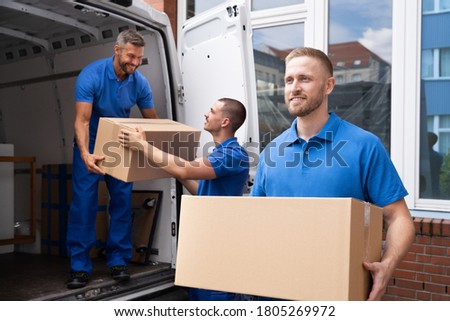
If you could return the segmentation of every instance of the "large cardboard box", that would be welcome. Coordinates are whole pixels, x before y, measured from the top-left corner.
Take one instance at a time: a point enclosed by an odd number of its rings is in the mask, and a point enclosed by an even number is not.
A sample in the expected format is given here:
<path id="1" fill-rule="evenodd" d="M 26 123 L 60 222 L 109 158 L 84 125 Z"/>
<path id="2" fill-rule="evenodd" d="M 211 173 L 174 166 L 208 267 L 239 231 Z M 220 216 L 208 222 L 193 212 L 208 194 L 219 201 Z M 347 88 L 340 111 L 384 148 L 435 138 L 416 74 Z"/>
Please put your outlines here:
<path id="1" fill-rule="evenodd" d="M 351 198 L 295 198 L 182 196 L 175 285 L 216 290 L 291 300 L 366 300 L 371 286 L 371 276 L 363 267 L 363 260 L 379 261 L 381 257 L 382 231 L 382 209 Z"/>
<path id="2" fill-rule="evenodd" d="M 166 172 L 155 166 L 144 157 L 143 153 L 135 150 L 121 147 L 118 141 L 118 134 L 122 128 L 133 130 L 138 126 L 142 127 L 146 134 L 146 140 L 159 149 L 187 160 L 194 160 L 198 146 L 200 137 L 200 130 L 195 129 L 186 125 L 167 119 L 105 118 L 100 118 L 97 134 L 96 142 L 94 150 L 94 154 L 105 157 L 104 161 L 99 162 L 99 166 L 104 169 L 107 174 L 126 182 L 130 182 L 170 177 Z"/>

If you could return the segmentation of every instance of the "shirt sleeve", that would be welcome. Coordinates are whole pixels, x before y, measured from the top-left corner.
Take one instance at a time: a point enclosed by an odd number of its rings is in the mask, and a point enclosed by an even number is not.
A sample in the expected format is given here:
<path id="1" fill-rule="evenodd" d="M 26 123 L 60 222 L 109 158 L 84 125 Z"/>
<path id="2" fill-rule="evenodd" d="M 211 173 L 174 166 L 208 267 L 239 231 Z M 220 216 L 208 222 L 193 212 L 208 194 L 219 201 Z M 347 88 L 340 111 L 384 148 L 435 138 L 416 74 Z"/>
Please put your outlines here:
<path id="1" fill-rule="evenodd" d="M 240 148 L 226 148 L 226 147 L 214 151 L 213 153 L 208 156 L 208 160 L 209 160 L 214 170 L 217 177 L 221 177 L 226 176 L 235 175 L 243 171 L 248 171 L 249 166 L 249 162 L 248 157 Z"/>
<path id="2" fill-rule="evenodd" d="M 138 107 L 144 109 L 149 109 L 154 108 L 153 96 L 151 87 L 148 81 L 143 75 L 139 74 L 140 82 L 140 92 L 137 103 Z"/>
<path id="3" fill-rule="evenodd" d="M 364 192 L 370 202 L 378 206 L 383 207 L 407 196 L 408 194 L 395 167 L 381 142 L 379 140 L 374 147 L 366 157 L 369 163 L 365 170 L 366 183 Z"/>
<path id="4" fill-rule="evenodd" d="M 259 161 L 259 162 L 257 166 L 256 173 L 254 179 L 253 185 L 250 194 L 252 196 L 266 196 L 266 194 L 264 186 L 264 180 L 265 182 L 264 175 L 264 160 L 263 162 L 264 156 L 263 157 L 264 151 L 260 154 Z"/>
<path id="5" fill-rule="evenodd" d="M 80 73 L 78 77 L 76 82 L 75 93 L 75 101 L 80 102 L 84 102 L 93 103 L 98 82 L 96 74 L 92 70 L 91 68 L 84 68 Z"/>

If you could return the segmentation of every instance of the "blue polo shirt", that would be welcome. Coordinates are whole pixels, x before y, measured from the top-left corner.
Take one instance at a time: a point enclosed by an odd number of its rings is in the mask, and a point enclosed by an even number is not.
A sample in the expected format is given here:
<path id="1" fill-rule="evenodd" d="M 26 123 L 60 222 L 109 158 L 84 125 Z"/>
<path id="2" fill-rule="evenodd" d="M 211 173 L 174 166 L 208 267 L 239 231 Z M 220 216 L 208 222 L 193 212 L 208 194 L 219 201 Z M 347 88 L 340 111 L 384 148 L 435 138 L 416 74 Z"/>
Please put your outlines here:
<path id="1" fill-rule="evenodd" d="M 109 117 L 128 118 L 132 107 L 136 105 L 144 109 L 154 107 L 151 88 L 147 80 L 138 70 L 127 76 L 125 80 L 119 81 L 114 71 L 113 64 L 114 57 L 97 60 L 88 65 L 82 70 L 77 79 L 75 91 L 75 101 L 92 103 L 93 107 L 89 126 L 90 136 L 90 145 L 93 149 L 93 143 L 95 140 L 99 119 L 101 117 Z"/>
<path id="2" fill-rule="evenodd" d="M 200 180 L 199 183 L 197 195 L 222 196 L 242 196 L 249 173 L 249 158 L 245 149 L 237 143 L 237 138 L 233 137 L 228 139 L 215 147 L 213 151 L 208 157 L 217 177 L 211 180 Z"/>
<path id="3" fill-rule="evenodd" d="M 298 136 L 296 131 L 297 119 L 293 121 L 292 126 L 271 142 L 260 155 L 259 162 L 251 194 L 253 196 L 327 197 L 350 197 L 369 202 L 382 207 L 387 205 L 404 197 L 408 194 L 390 158 L 380 140 L 374 135 L 340 118 L 332 112 L 327 122 L 320 132 L 307 142 Z"/>

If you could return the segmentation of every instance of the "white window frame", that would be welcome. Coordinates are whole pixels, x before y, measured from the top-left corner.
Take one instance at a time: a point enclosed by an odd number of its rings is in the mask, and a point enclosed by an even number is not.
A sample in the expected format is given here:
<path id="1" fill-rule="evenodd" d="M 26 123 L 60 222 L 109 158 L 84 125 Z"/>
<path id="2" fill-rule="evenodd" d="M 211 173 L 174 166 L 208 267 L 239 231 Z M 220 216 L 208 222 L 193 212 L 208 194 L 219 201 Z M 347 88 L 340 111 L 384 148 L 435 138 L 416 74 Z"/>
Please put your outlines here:
<path id="1" fill-rule="evenodd" d="M 422 4 L 421 0 L 394 0 L 393 5 L 393 29 L 392 94 L 391 133 L 391 157 L 409 193 L 406 199 L 407 204 L 414 216 L 427 217 L 437 217 L 448 218 L 449 214 L 444 212 L 450 210 L 450 201 L 443 200 L 419 199 L 420 136 L 420 92 L 421 56 L 421 27 Z"/>
<path id="2" fill-rule="evenodd" d="M 403 182 L 410 194 L 405 198 L 409 208 L 415 208 L 415 201 L 418 195 L 416 188 L 420 185 L 418 181 L 419 157 L 419 131 L 417 130 L 420 119 L 420 83 L 418 75 L 420 75 L 420 51 L 421 46 L 420 39 L 420 21 L 421 1 L 399 0 L 393 1 L 393 5 L 392 62 L 392 87 L 391 136 L 391 157 Z"/>

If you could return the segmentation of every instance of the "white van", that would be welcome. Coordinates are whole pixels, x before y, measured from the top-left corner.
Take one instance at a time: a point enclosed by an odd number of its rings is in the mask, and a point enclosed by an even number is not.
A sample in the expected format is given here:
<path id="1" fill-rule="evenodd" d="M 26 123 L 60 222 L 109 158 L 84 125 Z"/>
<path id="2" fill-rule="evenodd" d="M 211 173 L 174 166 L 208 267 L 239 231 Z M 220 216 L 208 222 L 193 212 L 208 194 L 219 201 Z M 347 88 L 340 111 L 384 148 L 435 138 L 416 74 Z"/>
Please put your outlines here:
<path id="1" fill-rule="evenodd" d="M 146 263 L 130 265 L 132 277 L 128 285 L 117 284 L 108 277 L 105 264 L 94 262 L 94 278 L 85 288 L 68 291 L 64 283 L 68 279 L 69 261 L 66 256 L 42 254 L 41 238 L 42 217 L 47 214 L 42 205 L 42 167 L 51 164 L 70 164 L 72 159 L 73 124 L 75 115 L 73 95 L 76 78 L 81 69 L 94 60 L 112 56 L 114 43 L 119 32 L 130 28 L 139 30 L 145 36 L 146 44 L 143 64 L 139 69 L 148 79 L 153 91 L 155 105 L 159 116 L 177 121 L 199 129 L 203 128 L 204 114 L 217 98 L 226 97 L 238 98 L 247 107 L 248 119 L 237 134 L 240 143 L 250 147 L 258 141 L 256 93 L 249 12 L 244 0 L 229 1 L 191 19 L 183 26 L 181 47 L 178 54 L 168 17 L 142 0 L 99 0 L 95 1 L 25 0 L 12 1 L 2 0 L 0 6 L 0 252 L 1 277 L 4 283 L 0 290 L 0 300 L 99 300 L 151 298 L 165 290 L 172 289 L 176 264 L 177 236 L 180 199 L 184 189 L 173 178 L 136 182 L 133 189 L 137 192 L 160 191 L 159 213 L 151 249 L 147 249 Z M 199 154 L 207 153 L 209 134 L 202 132 Z M 29 164 L 35 164 L 35 180 L 30 180 L 31 173 Z M 136 107 L 130 117 L 141 117 Z"/>

